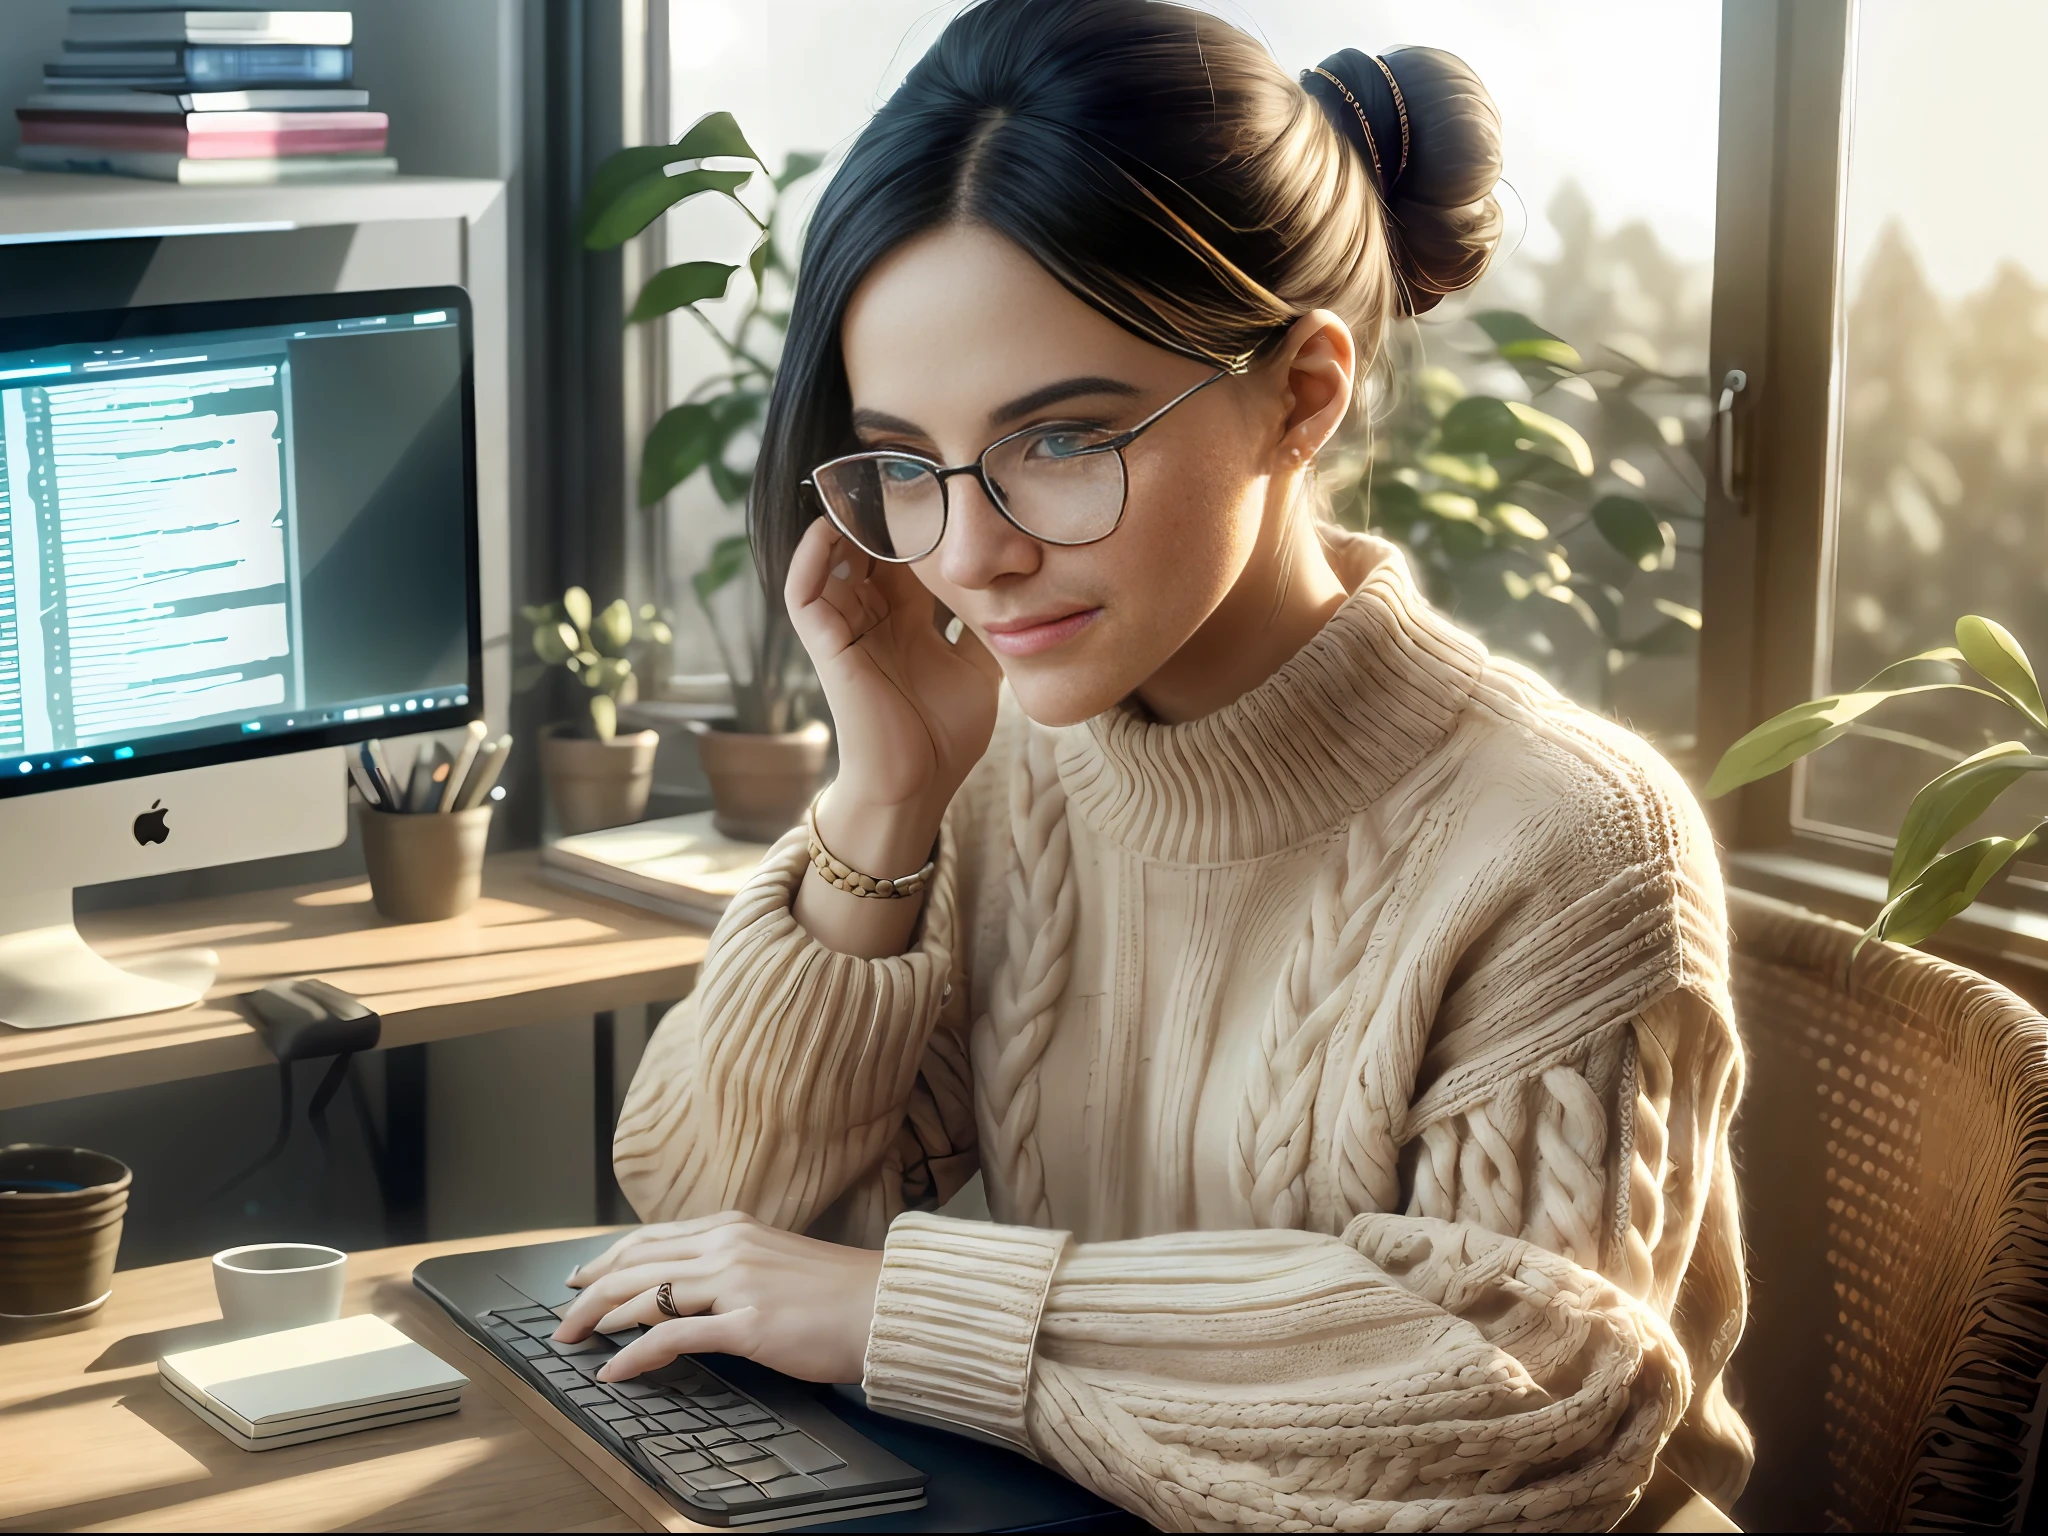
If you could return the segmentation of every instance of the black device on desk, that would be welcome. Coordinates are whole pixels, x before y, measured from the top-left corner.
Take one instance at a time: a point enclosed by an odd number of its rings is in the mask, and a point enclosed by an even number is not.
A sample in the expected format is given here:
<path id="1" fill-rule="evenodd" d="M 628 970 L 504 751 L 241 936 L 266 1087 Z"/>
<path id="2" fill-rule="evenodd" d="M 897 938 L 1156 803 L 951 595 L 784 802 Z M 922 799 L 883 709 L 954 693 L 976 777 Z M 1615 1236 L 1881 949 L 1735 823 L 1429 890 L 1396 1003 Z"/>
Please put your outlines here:
<path id="1" fill-rule="evenodd" d="M 629 1382 L 598 1384 L 592 1379 L 604 1360 L 643 1329 L 562 1346 L 550 1341 L 558 1310 L 574 1297 L 562 1277 L 609 1246 L 613 1235 L 429 1259 L 415 1268 L 414 1284 L 445 1308 L 463 1328 L 684 1514 L 708 1525 L 763 1531 L 796 1527 L 851 1531 L 1145 1531 L 1151 1528 L 1024 1456 L 938 1430 L 885 1418 L 837 1390 L 800 1382 L 751 1362 L 723 1356 L 688 1357 Z"/>

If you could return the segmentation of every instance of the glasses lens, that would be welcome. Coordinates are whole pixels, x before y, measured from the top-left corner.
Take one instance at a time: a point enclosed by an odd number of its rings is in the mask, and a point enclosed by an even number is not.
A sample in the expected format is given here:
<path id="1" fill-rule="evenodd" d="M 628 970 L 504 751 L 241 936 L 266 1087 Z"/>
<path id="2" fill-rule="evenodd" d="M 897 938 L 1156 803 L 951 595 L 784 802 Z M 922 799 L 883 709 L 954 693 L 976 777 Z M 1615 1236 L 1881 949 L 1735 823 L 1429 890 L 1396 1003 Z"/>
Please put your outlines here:
<path id="1" fill-rule="evenodd" d="M 1030 534 L 1049 543 L 1078 544 L 1106 537 L 1118 525 L 1125 499 L 1124 469 L 1119 453 L 1098 447 L 1104 435 L 1054 427 L 1009 439 L 990 451 L 984 465 L 1015 522 Z"/>
<path id="2" fill-rule="evenodd" d="M 918 460 L 891 454 L 868 454 L 843 459 L 819 468 L 811 477 L 830 514 L 842 532 L 870 554 L 886 560 L 905 561 L 923 558 L 938 546 L 944 527 L 944 497 L 940 479 Z"/>

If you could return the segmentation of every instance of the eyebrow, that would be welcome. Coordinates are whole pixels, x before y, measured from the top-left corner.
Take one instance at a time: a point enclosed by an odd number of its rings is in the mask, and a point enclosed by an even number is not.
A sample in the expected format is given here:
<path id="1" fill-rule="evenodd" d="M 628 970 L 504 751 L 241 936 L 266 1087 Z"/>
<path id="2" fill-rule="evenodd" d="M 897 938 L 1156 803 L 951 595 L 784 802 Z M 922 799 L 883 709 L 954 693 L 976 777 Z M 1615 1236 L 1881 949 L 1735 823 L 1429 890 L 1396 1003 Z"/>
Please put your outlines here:
<path id="1" fill-rule="evenodd" d="M 1016 398 L 991 411 L 988 419 L 991 427 L 1000 427 L 1041 409 L 1069 400 L 1093 395 L 1136 396 L 1143 392 L 1135 385 L 1105 376 L 1080 376 L 1051 383 Z M 852 424 L 857 431 L 890 432 L 916 437 L 928 436 L 923 429 L 901 417 L 870 409 L 853 411 Z"/>

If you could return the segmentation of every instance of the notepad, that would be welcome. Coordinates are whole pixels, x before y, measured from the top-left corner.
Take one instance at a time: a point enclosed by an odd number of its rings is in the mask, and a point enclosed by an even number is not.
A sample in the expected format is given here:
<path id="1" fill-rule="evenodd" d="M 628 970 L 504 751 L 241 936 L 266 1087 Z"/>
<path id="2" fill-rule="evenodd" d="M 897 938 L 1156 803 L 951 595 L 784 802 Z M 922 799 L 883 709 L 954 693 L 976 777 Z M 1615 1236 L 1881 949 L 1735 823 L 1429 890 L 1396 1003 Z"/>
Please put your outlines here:
<path id="1" fill-rule="evenodd" d="M 244 1450 L 268 1449 L 456 1411 L 467 1377 L 375 1315 L 361 1315 L 166 1355 L 158 1360 L 160 1378 L 171 1395 Z"/>

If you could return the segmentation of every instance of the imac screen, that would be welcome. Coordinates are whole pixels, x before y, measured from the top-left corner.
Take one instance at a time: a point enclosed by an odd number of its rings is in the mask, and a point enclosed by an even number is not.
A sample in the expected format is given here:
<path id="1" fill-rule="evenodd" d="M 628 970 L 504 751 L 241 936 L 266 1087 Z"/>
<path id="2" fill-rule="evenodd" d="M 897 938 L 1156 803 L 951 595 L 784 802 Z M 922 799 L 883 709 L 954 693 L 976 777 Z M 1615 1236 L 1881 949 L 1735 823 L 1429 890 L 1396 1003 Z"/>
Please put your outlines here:
<path id="1" fill-rule="evenodd" d="M 458 306 L 280 321 L 207 331 L 81 339 L 10 352 L 0 331 L 0 794 L 468 719 L 475 680 L 472 478 L 464 318 Z"/>

